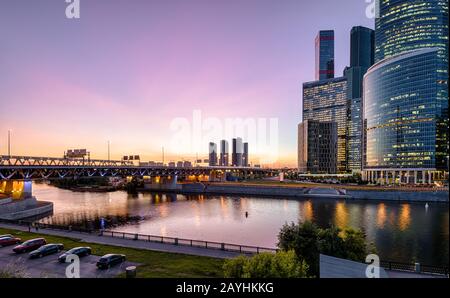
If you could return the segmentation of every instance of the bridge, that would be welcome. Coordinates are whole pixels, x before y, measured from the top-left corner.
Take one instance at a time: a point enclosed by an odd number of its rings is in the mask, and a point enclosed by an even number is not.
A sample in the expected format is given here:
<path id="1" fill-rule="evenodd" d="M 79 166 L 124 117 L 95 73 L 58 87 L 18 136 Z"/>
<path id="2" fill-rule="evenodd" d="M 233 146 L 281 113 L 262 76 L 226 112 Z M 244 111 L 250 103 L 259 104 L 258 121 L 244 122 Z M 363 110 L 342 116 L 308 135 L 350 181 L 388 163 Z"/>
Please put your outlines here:
<path id="1" fill-rule="evenodd" d="M 45 179 L 72 177 L 141 177 L 150 176 L 148 177 L 195 176 L 200 175 L 211 176 L 220 175 L 229 172 L 233 173 L 237 176 L 257 175 L 268 176 L 278 175 L 278 170 L 250 167 L 222 167 L 224 166 L 195 167 L 144 166 L 135 165 L 129 161 L 85 159 L 42 157 L 16 156 L 6 156 L 2 155 L 0 158 L 0 180 L 22 180 Z"/>

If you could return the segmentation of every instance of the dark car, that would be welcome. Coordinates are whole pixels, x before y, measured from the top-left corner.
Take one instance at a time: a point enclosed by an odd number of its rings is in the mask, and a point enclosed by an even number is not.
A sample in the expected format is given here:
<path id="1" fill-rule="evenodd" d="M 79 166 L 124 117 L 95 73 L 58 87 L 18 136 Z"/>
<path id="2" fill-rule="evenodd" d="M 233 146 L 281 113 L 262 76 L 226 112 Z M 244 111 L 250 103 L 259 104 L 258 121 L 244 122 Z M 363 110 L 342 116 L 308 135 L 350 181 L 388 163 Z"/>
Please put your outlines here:
<path id="1" fill-rule="evenodd" d="M 31 252 L 29 255 L 30 258 L 39 258 L 48 255 L 52 254 L 57 253 L 64 249 L 64 248 L 63 244 L 46 244 Z"/>
<path id="2" fill-rule="evenodd" d="M 72 255 L 76 255 L 79 257 L 87 256 L 91 254 L 91 248 L 89 247 L 76 247 L 71 249 L 59 256 L 58 261 L 62 263 L 66 262 L 66 260 L 67 256 Z"/>
<path id="3" fill-rule="evenodd" d="M 126 256 L 121 254 L 107 254 L 100 258 L 96 265 L 100 269 L 107 269 L 113 266 L 121 263 L 125 261 L 126 260 Z"/>
<path id="4" fill-rule="evenodd" d="M 37 239 L 33 239 L 26 241 L 23 243 L 13 248 L 13 251 L 16 253 L 20 253 L 29 252 L 37 249 L 42 246 L 46 244 L 46 240 L 43 238 L 35 238 Z"/>
<path id="5" fill-rule="evenodd" d="M 16 237 L 10 236 L 6 236 L 2 235 L 0 238 L 0 247 L 2 247 L 17 244 L 21 243 L 21 239 Z"/>

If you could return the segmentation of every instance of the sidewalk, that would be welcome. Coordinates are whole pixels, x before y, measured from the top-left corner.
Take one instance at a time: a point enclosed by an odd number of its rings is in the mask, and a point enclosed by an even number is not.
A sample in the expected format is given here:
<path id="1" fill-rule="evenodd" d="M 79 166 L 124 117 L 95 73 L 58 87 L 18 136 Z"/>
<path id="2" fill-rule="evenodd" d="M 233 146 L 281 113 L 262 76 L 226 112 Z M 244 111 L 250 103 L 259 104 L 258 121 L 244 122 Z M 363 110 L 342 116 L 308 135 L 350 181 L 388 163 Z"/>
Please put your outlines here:
<path id="1" fill-rule="evenodd" d="M 163 252 L 184 254 L 191 255 L 209 257 L 225 259 L 229 258 L 233 258 L 242 254 L 236 252 L 224 251 L 216 249 L 212 249 L 196 247 L 149 242 L 140 240 L 133 240 L 109 237 L 107 236 L 99 236 L 96 234 L 89 234 L 83 233 L 44 229 L 38 229 L 40 230 L 36 233 L 56 236 L 78 239 L 84 242 L 125 247 L 132 248 Z M 13 229 L 28 232 L 28 227 L 11 224 L 0 223 L 0 228 Z M 35 233 L 35 232 L 32 228 L 31 233 Z"/>

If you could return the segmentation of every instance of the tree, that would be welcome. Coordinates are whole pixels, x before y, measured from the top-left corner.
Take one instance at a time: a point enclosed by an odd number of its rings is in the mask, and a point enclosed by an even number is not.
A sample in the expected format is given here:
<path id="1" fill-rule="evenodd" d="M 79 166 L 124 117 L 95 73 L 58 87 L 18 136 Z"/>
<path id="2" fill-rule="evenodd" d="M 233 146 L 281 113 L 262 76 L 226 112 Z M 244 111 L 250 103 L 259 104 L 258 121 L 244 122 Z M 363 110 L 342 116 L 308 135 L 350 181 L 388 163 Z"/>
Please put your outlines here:
<path id="1" fill-rule="evenodd" d="M 308 265 L 308 274 L 316 277 L 319 273 L 319 255 L 323 254 L 345 259 L 363 262 L 369 253 L 364 233 L 360 231 L 349 229 L 342 230 L 336 227 L 332 227 L 325 229 L 318 228 L 314 223 L 308 221 L 297 225 L 293 223 L 284 225 L 281 230 L 278 236 L 279 241 L 277 246 L 282 250 L 294 250 L 298 259 Z"/>
<path id="2" fill-rule="evenodd" d="M 224 266 L 224 276 L 234 278 L 300 278 L 307 277 L 308 266 L 305 263 L 298 260 L 294 251 L 281 251 L 274 254 L 272 253 L 264 253 L 258 254 L 252 257 L 246 257 L 242 256 L 225 261 Z"/>

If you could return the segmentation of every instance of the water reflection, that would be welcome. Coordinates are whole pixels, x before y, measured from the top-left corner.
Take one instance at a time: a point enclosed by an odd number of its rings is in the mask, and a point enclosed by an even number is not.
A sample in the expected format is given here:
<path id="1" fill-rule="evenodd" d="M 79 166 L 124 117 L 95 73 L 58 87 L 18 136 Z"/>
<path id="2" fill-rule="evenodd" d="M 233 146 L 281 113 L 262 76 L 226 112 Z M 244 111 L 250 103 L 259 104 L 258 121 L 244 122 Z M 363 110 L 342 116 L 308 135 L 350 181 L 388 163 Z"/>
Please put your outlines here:
<path id="1" fill-rule="evenodd" d="M 100 193 L 80 193 L 63 190 L 37 183 L 32 190 L 38 199 L 54 202 L 54 215 L 43 220 L 49 223 L 72 225 L 98 226 L 99 217 L 107 217 L 108 228 L 135 233 L 149 234 L 271 247 L 276 245 L 278 231 L 284 223 L 311 220 L 323 227 L 335 225 L 341 228 L 349 227 L 362 229 L 366 233 L 369 242 L 374 242 L 381 259 L 409 262 L 413 260 L 426 264 L 437 265 L 448 264 L 449 246 L 449 215 L 448 204 L 431 204 L 427 210 L 423 204 L 410 204 L 326 200 L 293 200 L 262 198 L 245 198 L 221 196 L 187 196 L 172 194 L 143 194 L 129 195 L 124 192 Z"/>

